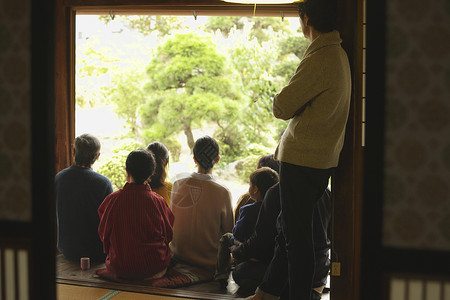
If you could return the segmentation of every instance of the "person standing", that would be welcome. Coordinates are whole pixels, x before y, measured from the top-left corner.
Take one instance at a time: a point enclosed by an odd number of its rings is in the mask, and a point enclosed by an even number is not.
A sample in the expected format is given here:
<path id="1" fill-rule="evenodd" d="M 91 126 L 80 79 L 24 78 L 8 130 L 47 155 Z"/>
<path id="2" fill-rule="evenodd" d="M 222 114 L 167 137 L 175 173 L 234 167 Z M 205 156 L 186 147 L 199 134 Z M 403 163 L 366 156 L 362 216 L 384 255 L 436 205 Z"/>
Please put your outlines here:
<path id="1" fill-rule="evenodd" d="M 56 213 L 57 223 L 57 248 L 65 258 L 75 261 L 80 260 L 81 257 L 89 257 L 94 261 L 104 261 L 106 256 L 103 252 L 103 245 L 98 234 L 99 218 L 97 210 L 107 195 L 111 194 L 113 190 L 110 180 L 104 176 L 92 170 L 92 166 L 99 156 L 101 147 L 100 141 L 94 136 L 89 134 L 84 134 L 77 137 L 74 142 L 74 164 L 58 173 L 55 178 Z"/>
<path id="2" fill-rule="evenodd" d="M 232 250 L 232 254 L 234 259 L 239 262 L 232 272 L 233 279 L 243 290 L 254 292 L 263 279 L 265 272 L 273 257 L 276 241 L 284 245 L 284 237 L 281 235 L 277 235 L 277 220 L 281 209 L 280 202 L 279 183 L 268 190 L 261 206 L 255 227 L 255 230 L 250 238 Z M 324 193 L 315 206 L 313 218 L 315 261 L 315 270 L 313 282 L 313 288 L 321 292 L 326 284 L 330 267 L 329 252 L 331 245 L 331 241 L 328 235 L 329 227 L 331 219 L 331 194 L 328 188 Z M 289 296 L 288 286 L 286 285 L 281 294 L 280 299 L 287 299 Z"/>
<path id="3" fill-rule="evenodd" d="M 279 233 L 283 236 L 286 243 L 277 245 L 274 256 L 261 284 L 254 295 L 248 299 L 278 299 L 288 278 L 290 299 L 301 300 L 320 299 L 321 295 L 320 290 L 313 289 L 313 279 L 315 271 L 315 261 L 312 219 L 315 206 L 327 187 L 333 169 L 337 167 L 341 150 L 343 146 L 346 125 L 348 117 L 351 93 L 351 74 L 347 55 L 340 45 L 342 41 L 339 32 L 335 30 L 337 15 L 337 0 L 305 0 L 298 5 L 301 26 L 304 35 L 311 43 L 290 82 L 273 98 L 273 112 L 276 119 L 291 120 L 281 138 L 274 157 L 280 161 L 280 191 L 281 211 L 279 220 L 281 229 Z"/>

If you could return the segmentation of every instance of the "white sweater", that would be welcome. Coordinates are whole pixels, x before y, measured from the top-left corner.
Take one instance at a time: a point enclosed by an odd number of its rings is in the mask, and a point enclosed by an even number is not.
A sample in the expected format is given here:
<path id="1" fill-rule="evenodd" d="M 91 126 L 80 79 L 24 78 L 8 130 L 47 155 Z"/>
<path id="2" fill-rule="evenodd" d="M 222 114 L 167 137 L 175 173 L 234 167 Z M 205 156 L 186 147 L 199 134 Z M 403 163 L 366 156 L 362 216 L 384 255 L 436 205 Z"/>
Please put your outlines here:
<path id="1" fill-rule="evenodd" d="M 171 208 L 175 217 L 175 221 L 173 229 L 173 239 L 170 247 L 173 252 L 175 257 L 192 264 L 214 270 L 216 265 L 217 255 L 220 239 L 224 233 L 231 232 L 234 225 L 234 221 L 231 200 L 231 193 L 227 188 L 216 181 L 212 175 L 193 173 L 187 177 L 180 179 L 174 182 L 172 190 L 171 201 Z"/>

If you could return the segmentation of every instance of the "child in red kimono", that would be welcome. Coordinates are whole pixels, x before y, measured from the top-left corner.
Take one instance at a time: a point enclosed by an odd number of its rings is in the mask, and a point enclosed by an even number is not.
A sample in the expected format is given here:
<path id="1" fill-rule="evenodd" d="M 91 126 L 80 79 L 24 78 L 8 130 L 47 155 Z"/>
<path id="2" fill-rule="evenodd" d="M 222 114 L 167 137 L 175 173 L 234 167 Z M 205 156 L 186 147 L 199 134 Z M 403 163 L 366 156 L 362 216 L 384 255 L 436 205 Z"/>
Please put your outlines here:
<path id="1" fill-rule="evenodd" d="M 155 167 L 155 161 L 152 154 L 144 150 L 134 150 L 128 156 L 126 162 L 127 183 L 122 189 L 107 196 L 98 210 L 100 218 L 99 235 L 103 243 L 104 252 L 108 255 L 105 262 L 107 271 L 114 277 L 119 278 L 135 279 L 160 278 L 166 273 L 171 257 L 171 251 L 168 244 L 172 241 L 174 217 L 170 209 L 163 198 L 152 191 L 146 181 L 153 172 Z"/>

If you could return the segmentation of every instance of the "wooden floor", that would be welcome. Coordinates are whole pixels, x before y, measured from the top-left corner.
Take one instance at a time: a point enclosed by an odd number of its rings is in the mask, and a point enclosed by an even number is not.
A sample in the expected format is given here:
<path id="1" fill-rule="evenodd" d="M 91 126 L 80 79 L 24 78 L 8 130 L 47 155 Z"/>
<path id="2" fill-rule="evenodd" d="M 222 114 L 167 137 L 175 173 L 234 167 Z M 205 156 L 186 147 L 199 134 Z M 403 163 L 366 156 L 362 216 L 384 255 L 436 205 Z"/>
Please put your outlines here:
<path id="1" fill-rule="evenodd" d="M 91 269 L 82 271 L 76 263 L 69 262 L 59 257 L 57 260 L 57 270 L 56 275 L 57 293 L 58 299 L 68 300 L 95 299 L 106 300 L 111 299 L 115 300 L 126 299 L 149 299 L 153 300 L 172 299 L 196 299 L 215 300 L 243 298 L 249 296 L 249 292 L 242 292 L 230 275 L 228 286 L 226 290 L 220 288 L 219 284 L 214 281 L 192 284 L 192 285 L 174 289 L 168 288 L 159 288 L 137 285 L 112 282 L 98 278 L 94 274 L 95 270 L 104 266 L 104 264 L 96 265 L 92 265 Z M 324 294 L 321 300 L 330 300 L 329 294 Z"/>
<path id="2" fill-rule="evenodd" d="M 193 299 L 191 298 L 176 297 L 145 294 L 122 291 L 99 288 L 81 286 L 64 284 L 57 284 L 57 299 L 60 300 L 98 300 L 96 299 L 103 300 L 111 299 L 118 300 L 139 300 L 143 299 L 148 300 L 157 300 L 174 299 L 178 300 L 189 299 Z"/>
<path id="3" fill-rule="evenodd" d="M 134 284 L 120 283 L 110 281 L 99 278 L 94 275 L 97 269 L 104 267 L 104 264 L 93 264 L 90 269 L 84 271 L 80 269 L 78 264 L 73 262 L 68 261 L 59 256 L 56 260 L 56 282 L 58 286 L 58 290 L 61 290 L 61 299 L 71 299 L 73 298 L 65 298 L 72 293 L 74 289 L 82 287 L 89 289 L 83 289 L 79 292 L 94 293 L 91 299 L 97 299 L 99 293 L 101 298 L 106 294 L 112 291 L 120 291 L 121 297 L 126 297 L 125 292 L 129 292 L 143 295 L 157 295 L 167 297 L 162 299 L 170 299 L 170 297 L 190 299 L 206 299 L 210 300 L 217 299 L 234 299 L 248 296 L 250 294 L 240 290 L 238 285 L 233 281 L 231 275 L 227 289 L 221 289 L 218 282 L 212 281 L 197 283 L 179 288 L 159 288 Z M 78 297 L 72 299 L 84 299 L 86 298 Z M 119 299 L 114 296 L 114 300 Z M 153 300 L 159 298 L 149 298 Z"/>
<path id="4" fill-rule="evenodd" d="M 131 292 L 116 290 L 94 287 L 89 287 L 77 285 L 65 284 L 56 284 L 57 292 L 57 299 L 60 300 L 107 300 L 111 299 L 116 300 L 168 300 L 172 299 L 175 300 L 208 299 L 212 298 L 197 298 L 194 296 L 188 298 L 180 295 L 176 296 Z M 325 294 L 322 298 L 322 300 L 330 300 L 329 295 Z M 221 295 L 215 295 L 219 297 L 215 299 L 224 299 L 219 296 Z"/>
<path id="5" fill-rule="evenodd" d="M 247 296 L 250 294 L 238 292 L 239 287 L 234 282 L 230 282 L 227 290 L 221 290 L 217 282 L 200 283 L 185 287 L 176 289 L 168 289 L 126 285 L 107 282 L 100 284 L 94 284 L 91 282 L 85 282 L 81 281 L 56 279 L 57 285 L 58 299 L 113 299 L 153 299 L 157 300 L 162 299 L 206 299 L 210 300 L 217 299 L 233 299 Z"/>

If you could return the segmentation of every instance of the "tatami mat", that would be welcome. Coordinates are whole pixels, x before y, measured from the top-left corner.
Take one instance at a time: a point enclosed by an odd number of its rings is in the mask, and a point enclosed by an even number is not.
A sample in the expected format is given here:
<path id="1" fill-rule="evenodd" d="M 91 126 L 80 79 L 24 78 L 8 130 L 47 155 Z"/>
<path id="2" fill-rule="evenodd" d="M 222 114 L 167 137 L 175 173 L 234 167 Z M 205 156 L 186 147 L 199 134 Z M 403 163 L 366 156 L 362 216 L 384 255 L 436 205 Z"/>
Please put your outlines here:
<path id="1" fill-rule="evenodd" d="M 190 300 L 193 298 L 185 298 L 165 296 L 153 295 L 136 293 L 105 289 L 99 288 L 80 286 L 64 284 L 56 284 L 57 292 L 57 300 L 110 300 L 108 299 L 116 300 L 166 300 L 170 299 L 179 300 Z"/>

